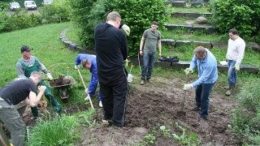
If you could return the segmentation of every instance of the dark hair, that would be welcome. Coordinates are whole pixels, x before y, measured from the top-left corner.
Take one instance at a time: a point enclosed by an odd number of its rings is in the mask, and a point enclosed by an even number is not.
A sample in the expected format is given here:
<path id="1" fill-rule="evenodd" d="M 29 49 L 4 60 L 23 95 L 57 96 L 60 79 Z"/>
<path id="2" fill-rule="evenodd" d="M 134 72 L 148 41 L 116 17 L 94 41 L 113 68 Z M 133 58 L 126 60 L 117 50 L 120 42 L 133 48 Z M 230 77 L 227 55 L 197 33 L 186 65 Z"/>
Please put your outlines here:
<path id="1" fill-rule="evenodd" d="M 158 22 L 157 21 L 153 21 L 152 24 L 153 25 L 157 25 L 158 27 Z"/>
<path id="2" fill-rule="evenodd" d="M 231 33 L 235 35 L 238 35 L 239 34 L 237 30 L 234 28 L 233 28 L 229 30 L 229 33 Z"/>

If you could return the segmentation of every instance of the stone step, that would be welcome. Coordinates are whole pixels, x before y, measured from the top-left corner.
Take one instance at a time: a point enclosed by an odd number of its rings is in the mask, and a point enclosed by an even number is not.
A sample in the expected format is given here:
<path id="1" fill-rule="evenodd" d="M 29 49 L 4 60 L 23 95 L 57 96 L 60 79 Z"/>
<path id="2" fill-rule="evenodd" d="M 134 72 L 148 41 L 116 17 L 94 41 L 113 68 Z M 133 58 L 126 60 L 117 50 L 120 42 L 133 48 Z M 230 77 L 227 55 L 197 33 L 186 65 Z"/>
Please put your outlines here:
<path id="1" fill-rule="evenodd" d="M 199 46 L 199 45 L 209 48 L 214 48 L 212 47 L 219 48 L 226 48 L 227 46 L 227 44 L 224 44 L 220 42 L 210 42 L 204 41 L 188 40 L 180 40 L 166 39 L 162 39 L 162 44 L 165 45 L 176 47 L 186 45 L 194 45 Z"/>
<path id="2" fill-rule="evenodd" d="M 194 18 L 194 19 L 198 17 L 203 16 L 208 18 L 212 16 L 212 13 L 202 13 L 188 12 L 175 12 L 170 15 L 173 17 L 185 17 Z"/>
<path id="3" fill-rule="evenodd" d="M 175 24 L 165 24 L 165 27 L 170 30 L 179 29 L 187 29 L 193 31 L 204 31 L 208 33 L 212 33 L 216 32 L 216 31 L 215 27 L 214 27 L 210 25 L 200 25 L 194 24 L 196 25 L 191 25 Z"/>
<path id="4" fill-rule="evenodd" d="M 167 3 L 169 3 L 176 7 L 181 7 L 190 6 L 194 6 L 203 5 L 207 3 L 203 0 L 189 0 L 191 1 L 189 5 L 186 0 L 168 0 L 169 2 Z"/>

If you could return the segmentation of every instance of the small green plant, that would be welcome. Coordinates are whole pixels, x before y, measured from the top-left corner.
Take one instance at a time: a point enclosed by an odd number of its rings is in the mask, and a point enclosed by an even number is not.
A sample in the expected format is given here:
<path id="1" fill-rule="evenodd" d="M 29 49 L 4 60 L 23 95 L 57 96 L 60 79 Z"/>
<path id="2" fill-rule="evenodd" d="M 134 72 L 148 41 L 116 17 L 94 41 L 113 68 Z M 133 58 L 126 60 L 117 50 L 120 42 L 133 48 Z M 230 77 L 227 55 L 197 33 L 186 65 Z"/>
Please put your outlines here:
<path id="1" fill-rule="evenodd" d="M 258 78 L 259 79 L 250 80 L 244 84 L 243 88 L 242 88 L 240 93 L 236 96 L 239 102 L 239 106 L 235 109 L 232 116 L 231 125 L 232 129 L 242 142 L 247 144 L 260 145 L 259 137 L 260 121 L 260 79 Z"/>
<path id="2" fill-rule="evenodd" d="M 152 133 L 148 133 L 150 134 L 145 135 L 144 139 L 142 140 L 140 144 L 137 145 L 141 146 L 149 146 L 154 144 L 156 140 L 156 136 Z"/>
<path id="3" fill-rule="evenodd" d="M 182 131 L 183 132 L 179 135 L 175 133 L 173 134 L 172 135 L 174 140 L 177 140 L 180 144 L 190 146 L 199 146 L 201 142 L 197 134 L 196 134 L 192 132 L 187 132 L 187 130 L 181 126 L 177 123 L 176 122 L 176 127 Z"/>
<path id="4" fill-rule="evenodd" d="M 163 135 L 165 137 L 171 137 L 171 133 L 170 129 L 169 129 L 164 126 L 160 126 L 160 131 Z"/>

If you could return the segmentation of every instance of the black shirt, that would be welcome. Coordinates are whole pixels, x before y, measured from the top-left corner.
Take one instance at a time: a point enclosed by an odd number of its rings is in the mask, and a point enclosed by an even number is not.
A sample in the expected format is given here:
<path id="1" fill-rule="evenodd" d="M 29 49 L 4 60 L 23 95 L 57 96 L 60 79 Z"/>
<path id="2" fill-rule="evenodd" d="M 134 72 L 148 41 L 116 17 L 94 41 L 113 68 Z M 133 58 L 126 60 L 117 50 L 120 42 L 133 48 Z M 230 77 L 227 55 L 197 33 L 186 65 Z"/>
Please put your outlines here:
<path id="1" fill-rule="evenodd" d="M 108 84 L 114 81 L 115 82 L 122 79 L 122 77 L 126 78 L 126 75 L 124 69 L 124 61 L 127 57 L 127 47 L 126 36 L 118 29 L 109 24 L 105 23 L 101 24 L 99 24 L 95 29 L 95 35 L 94 33 L 95 42 L 95 46 L 97 57 L 97 62 L 99 81 L 102 84 Z"/>
<path id="2" fill-rule="evenodd" d="M 26 99 L 29 95 L 30 91 L 31 91 L 37 94 L 37 87 L 31 79 L 22 79 L 20 80 L 14 81 L 10 83 L 0 90 L 0 97 L 4 99 L 4 100 L 10 104 L 16 105 L 17 104 Z"/>

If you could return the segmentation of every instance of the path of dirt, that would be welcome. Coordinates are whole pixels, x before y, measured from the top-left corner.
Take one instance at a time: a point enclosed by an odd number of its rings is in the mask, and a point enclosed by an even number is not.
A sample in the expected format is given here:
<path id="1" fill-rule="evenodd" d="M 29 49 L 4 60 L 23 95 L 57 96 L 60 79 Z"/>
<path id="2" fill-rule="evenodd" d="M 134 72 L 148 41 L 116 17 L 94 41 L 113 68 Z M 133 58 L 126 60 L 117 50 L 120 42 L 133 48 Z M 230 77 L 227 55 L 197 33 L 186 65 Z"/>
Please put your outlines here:
<path id="1" fill-rule="evenodd" d="M 206 122 L 198 118 L 198 113 L 192 110 L 195 104 L 194 97 L 194 91 L 187 91 L 186 93 L 181 89 L 184 82 L 179 79 L 170 80 L 168 79 L 158 77 L 154 79 L 149 83 L 143 86 L 135 83 L 132 87 L 128 99 L 128 105 L 126 115 L 126 127 L 122 129 L 111 127 L 107 127 L 89 128 L 84 131 L 86 131 L 82 139 L 83 143 L 80 145 L 110 145 L 114 146 L 127 145 L 131 145 L 135 142 L 140 141 L 143 137 L 147 130 L 163 125 L 174 125 L 173 123 L 177 122 L 184 127 L 198 134 L 203 144 L 208 145 L 238 145 L 227 126 L 230 124 L 230 112 L 236 104 L 232 99 L 226 97 L 221 94 L 214 92 L 211 97 L 210 102 L 209 120 Z M 171 141 L 163 140 L 163 138 L 158 137 L 155 145 L 161 146 L 160 145 L 168 146 L 176 145 Z M 184 95 L 186 98 L 184 110 L 186 114 L 181 116 L 177 114 L 182 108 L 182 103 Z M 140 133 L 136 132 L 136 127 L 144 127 L 140 129 L 148 129 Z M 102 115 L 99 111 L 99 117 Z"/>

